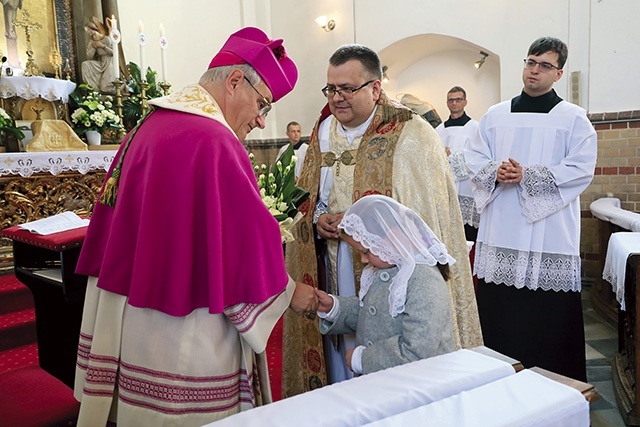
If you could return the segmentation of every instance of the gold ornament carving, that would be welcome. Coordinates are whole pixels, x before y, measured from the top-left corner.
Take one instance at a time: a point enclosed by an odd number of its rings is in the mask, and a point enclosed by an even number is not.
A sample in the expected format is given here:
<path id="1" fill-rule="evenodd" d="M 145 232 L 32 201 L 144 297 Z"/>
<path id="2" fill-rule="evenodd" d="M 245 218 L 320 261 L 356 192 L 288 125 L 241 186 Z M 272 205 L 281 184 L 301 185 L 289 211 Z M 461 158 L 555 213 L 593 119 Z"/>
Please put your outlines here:
<path id="1" fill-rule="evenodd" d="M 85 175 L 71 172 L 54 176 L 47 174 L 40 174 L 29 177 L 11 176 L 0 177 L 0 229 L 50 216 L 67 211 L 72 211 L 81 216 L 90 216 L 92 212 L 106 172 L 102 171 L 92 171 Z M 11 251 L 11 241 L 3 238 L 0 242 L 0 272 L 7 270 L 11 267 L 12 258 L 8 255 Z"/>

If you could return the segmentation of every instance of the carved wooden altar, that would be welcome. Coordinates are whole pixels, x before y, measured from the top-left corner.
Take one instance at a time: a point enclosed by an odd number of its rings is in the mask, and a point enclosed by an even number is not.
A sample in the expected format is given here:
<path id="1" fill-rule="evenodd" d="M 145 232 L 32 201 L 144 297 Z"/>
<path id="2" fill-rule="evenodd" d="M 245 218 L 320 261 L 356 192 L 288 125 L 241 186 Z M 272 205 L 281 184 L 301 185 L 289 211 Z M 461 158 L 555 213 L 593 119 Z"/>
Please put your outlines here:
<path id="1" fill-rule="evenodd" d="M 0 229 L 46 217 L 66 211 L 73 211 L 79 215 L 90 216 L 107 170 L 116 151 L 101 151 L 96 153 L 88 152 L 24 153 L 14 153 L 0 154 Z M 10 239 L 0 239 L 0 274 L 13 268 L 13 259 Z"/>

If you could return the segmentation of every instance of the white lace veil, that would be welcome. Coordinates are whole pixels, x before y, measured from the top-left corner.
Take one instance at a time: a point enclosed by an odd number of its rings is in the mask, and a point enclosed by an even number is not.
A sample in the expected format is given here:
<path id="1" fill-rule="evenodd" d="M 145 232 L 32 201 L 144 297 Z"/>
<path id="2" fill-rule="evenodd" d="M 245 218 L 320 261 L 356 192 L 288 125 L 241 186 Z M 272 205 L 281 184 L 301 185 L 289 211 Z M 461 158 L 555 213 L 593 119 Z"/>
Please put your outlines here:
<path id="1" fill-rule="evenodd" d="M 413 211 L 391 198 L 380 195 L 370 195 L 357 200 L 346 212 L 338 227 L 383 261 L 398 267 L 398 272 L 390 282 L 389 311 L 392 318 L 403 312 L 405 307 L 407 284 L 417 264 L 425 264 L 433 266 L 438 263 L 451 265 L 456 262 L 426 223 Z M 362 301 L 373 281 L 376 268 L 369 265 L 363 270 L 359 295 L 360 302 Z"/>

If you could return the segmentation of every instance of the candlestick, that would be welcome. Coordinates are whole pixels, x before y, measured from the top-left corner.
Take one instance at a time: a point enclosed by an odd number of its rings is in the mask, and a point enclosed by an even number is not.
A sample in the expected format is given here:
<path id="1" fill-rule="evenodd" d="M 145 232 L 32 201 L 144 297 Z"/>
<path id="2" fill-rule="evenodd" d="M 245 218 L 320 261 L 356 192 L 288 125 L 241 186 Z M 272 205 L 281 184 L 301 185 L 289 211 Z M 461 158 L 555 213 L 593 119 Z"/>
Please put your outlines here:
<path id="1" fill-rule="evenodd" d="M 167 82 L 162 82 L 158 84 L 161 88 L 163 92 L 164 97 L 165 96 L 169 95 L 171 86 L 171 84 Z"/>
<path id="2" fill-rule="evenodd" d="M 115 89 L 115 105 L 116 113 L 119 118 L 119 123 L 122 127 L 118 131 L 116 135 L 116 139 L 120 142 L 123 140 L 126 132 L 124 128 L 123 112 L 122 93 L 122 88 L 124 81 L 118 78 L 113 82 Z"/>
<path id="3" fill-rule="evenodd" d="M 162 77 L 164 82 L 168 82 L 168 75 L 167 66 L 166 51 L 168 44 L 167 38 L 165 36 L 165 31 L 164 26 L 160 23 L 160 37 L 161 59 Z"/>
<path id="4" fill-rule="evenodd" d="M 117 20 L 113 14 L 111 20 L 111 28 L 110 37 L 112 41 L 113 49 L 113 58 L 114 76 L 115 80 L 118 80 L 120 75 L 119 62 L 119 45 L 121 38 L 120 33 L 117 26 Z"/>
<path id="5" fill-rule="evenodd" d="M 139 30 L 138 39 L 140 54 L 140 58 L 141 80 L 146 82 L 146 69 L 145 56 L 144 47 L 146 44 L 146 37 L 144 33 L 144 28 L 143 24 L 140 19 L 138 24 Z"/>
<path id="6" fill-rule="evenodd" d="M 140 83 L 141 91 L 141 102 L 142 116 L 143 118 L 146 114 L 149 108 L 148 103 L 146 92 L 149 85 L 146 81 L 144 81 Z"/>

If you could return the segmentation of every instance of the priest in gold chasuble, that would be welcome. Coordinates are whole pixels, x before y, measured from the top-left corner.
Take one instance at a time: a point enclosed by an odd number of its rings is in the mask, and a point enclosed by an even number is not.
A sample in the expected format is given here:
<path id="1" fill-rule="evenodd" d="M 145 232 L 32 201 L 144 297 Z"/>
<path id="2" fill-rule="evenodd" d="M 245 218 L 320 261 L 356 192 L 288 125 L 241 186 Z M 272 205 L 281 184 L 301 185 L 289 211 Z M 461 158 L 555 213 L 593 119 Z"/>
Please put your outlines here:
<path id="1" fill-rule="evenodd" d="M 407 108 L 387 97 L 381 87 L 382 73 L 379 58 L 371 49 L 360 45 L 347 45 L 338 49 L 331 57 L 327 75 L 327 85 L 322 91 L 328 101 L 328 106 L 314 128 L 298 184 L 310 192 L 310 199 L 301 210 L 305 215 L 294 230 L 295 241 L 287 245 L 287 271 L 295 279 L 340 295 L 356 295 L 363 266 L 358 257 L 354 259 L 348 245 L 339 239 L 337 228 L 343 213 L 353 202 L 369 194 L 382 194 L 393 198 L 418 213 L 438 236 L 456 260 L 448 283 L 453 311 L 454 337 L 459 348 L 469 348 L 483 344 L 463 226 L 453 178 L 446 154 L 437 134 L 430 124 Z M 350 348 L 349 335 L 323 341 L 318 330 L 317 320 L 300 318 L 287 312 L 284 319 L 283 358 L 283 398 L 351 377 L 344 361 L 344 351 Z"/>

